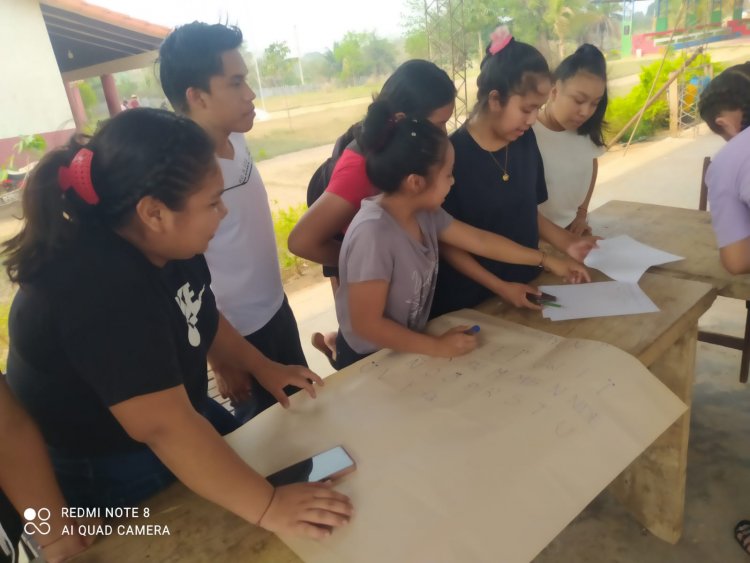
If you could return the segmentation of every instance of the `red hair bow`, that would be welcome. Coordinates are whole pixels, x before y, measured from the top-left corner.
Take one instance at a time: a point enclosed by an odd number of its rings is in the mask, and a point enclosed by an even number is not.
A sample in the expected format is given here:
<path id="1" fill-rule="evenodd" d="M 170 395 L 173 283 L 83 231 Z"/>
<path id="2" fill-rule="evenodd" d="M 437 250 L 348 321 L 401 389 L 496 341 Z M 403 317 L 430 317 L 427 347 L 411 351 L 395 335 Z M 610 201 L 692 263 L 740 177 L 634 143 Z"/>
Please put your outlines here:
<path id="1" fill-rule="evenodd" d="M 91 164 L 93 156 L 93 152 L 89 149 L 85 148 L 81 148 L 72 160 L 70 166 L 61 166 L 58 171 L 58 181 L 63 192 L 72 188 L 79 197 L 85 202 L 90 205 L 96 205 L 99 201 L 99 197 L 94 189 L 91 177 Z"/>

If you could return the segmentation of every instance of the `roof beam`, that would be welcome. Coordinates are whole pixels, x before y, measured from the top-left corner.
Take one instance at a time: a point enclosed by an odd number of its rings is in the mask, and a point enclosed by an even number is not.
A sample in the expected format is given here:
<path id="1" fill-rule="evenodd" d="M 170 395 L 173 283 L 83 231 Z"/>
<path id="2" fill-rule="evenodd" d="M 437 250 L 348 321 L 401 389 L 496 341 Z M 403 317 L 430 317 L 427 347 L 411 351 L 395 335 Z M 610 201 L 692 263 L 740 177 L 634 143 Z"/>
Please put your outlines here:
<path id="1" fill-rule="evenodd" d="M 154 64 L 158 56 L 158 50 L 151 51 L 95 65 L 62 73 L 62 77 L 65 82 L 69 82 L 103 75 L 148 67 Z"/>

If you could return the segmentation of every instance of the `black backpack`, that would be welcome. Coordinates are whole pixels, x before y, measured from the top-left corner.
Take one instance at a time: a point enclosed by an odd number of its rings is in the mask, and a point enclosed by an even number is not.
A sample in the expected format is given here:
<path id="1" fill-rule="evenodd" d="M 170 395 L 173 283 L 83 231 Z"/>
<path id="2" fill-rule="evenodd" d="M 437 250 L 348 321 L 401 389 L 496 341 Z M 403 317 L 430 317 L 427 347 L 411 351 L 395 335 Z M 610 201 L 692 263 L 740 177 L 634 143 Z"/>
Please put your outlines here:
<path id="1" fill-rule="evenodd" d="M 361 124 L 358 123 L 353 125 L 341 136 L 337 140 L 334 146 L 331 156 L 322 163 L 314 173 L 309 182 L 307 190 L 307 204 L 309 208 L 320 197 L 327 187 L 330 181 L 337 162 L 343 153 L 345 149 L 355 141 L 357 132 Z M 358 146 L 354 149 L 359 152 Z"/>

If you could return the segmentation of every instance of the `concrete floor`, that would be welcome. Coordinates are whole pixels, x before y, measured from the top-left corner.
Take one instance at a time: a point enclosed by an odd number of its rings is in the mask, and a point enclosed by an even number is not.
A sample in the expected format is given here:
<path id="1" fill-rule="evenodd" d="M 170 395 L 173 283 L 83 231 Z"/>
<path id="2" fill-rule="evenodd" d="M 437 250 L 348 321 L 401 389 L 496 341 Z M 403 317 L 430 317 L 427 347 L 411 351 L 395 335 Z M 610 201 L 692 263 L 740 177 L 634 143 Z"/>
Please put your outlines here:
<path id="1" fill-rule="evenodd" d="M 689 453 L 684 534 L 676 546 L 672 546 L 654 537 L 636 523 L 611 495 L 603 492 L 534 560 L 539 563 L 565 562 L 670 563 L 740 563 L 749 560 L 733 539 L 733 527 L 738 520 L 750 518 L 750 450 L 745 433 L 750 426 L 750 391 L 747 386 L 738 382 L 739 351 L 698 343 Z M 669 138 L 635 147 L 624 158 L 621 151 L 611 152 L 604 158 L 593 207 L 612 199 L 619 199 L 693 208 L 697 207 L 700 173 L 703 157 L 713 155 L 722 145 L 722 141 L 702 127 L 697 131 L 684 133 L 680 139 Z M 741 336 L 744 330 L 745 304 L 737 300 L 719 298 L 701 320 L 700 326 Z"/>
<path id="2" fill-rule="evenodd" d="M 536 563 L 740 563 L 750 560 L 734 541 L 732 531 L 737 520 L 750 517 L 750 451 L 745 433 L 750 426 L 750 389 L 738 381 L 740 352 L 700 343 L 697 355 L 689 456 L 684 535 L 674 546 L 657 539 L 638 525 L 610 494 L 602 493 L 535 559 Z M 693 208 L 697 206 L 702 157 L 715 153 L 724 143 L 702 126 L 698 131 L 684 132 L 680 138 L 669 138 L 633 146 L 624 157 L 622 150 L 611 151 L 601 159 L 599 179 L 592 205 L 592 209 L 611 199 L 619 199 Z M 330 288 L 324 281 L 290 295 L 311 367 L 323 375 L 332 371 L 320 354 L 307 345 L 311 332 L 319 330 L 332 330 L 336 325 Z M 720 298 L 701 320 L 701 327 L 742 335 L 746 306 L 740 301 Z"/>

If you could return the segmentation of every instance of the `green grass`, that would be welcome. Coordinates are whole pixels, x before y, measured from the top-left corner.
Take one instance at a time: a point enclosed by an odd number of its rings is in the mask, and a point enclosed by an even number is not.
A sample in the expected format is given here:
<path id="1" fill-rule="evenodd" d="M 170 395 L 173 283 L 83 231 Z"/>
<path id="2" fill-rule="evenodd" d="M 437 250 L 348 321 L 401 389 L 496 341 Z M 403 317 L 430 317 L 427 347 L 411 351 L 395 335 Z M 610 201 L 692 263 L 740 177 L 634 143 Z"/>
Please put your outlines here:
<path id="1" fill-rule="evenodd" d="M 269 112 L 280 111 L 302 107 L 328 104 L 363 97 L 371 97 L 373 93 L 378 93 L 383 81 L 372 81 L 364 85 L 344 88 L 326 87 L 320 90 L 291 94 L 287 96 L 279 95 L 265 98 L 262 102 L 259 97 L 255 102 L 256 106 Z"/>
<path id="2" fill-rule="evenodd" d="M 368 102 L 351 106 L 337 107 L 303 114 L 286 119 L 280 118 L 256 123 L 248 137 L 248 142 L 254 159 L 258 161 L 309 148 L 332 143 L 347 130 L 350 125 L 362 119 L 366 111 Z"/>

